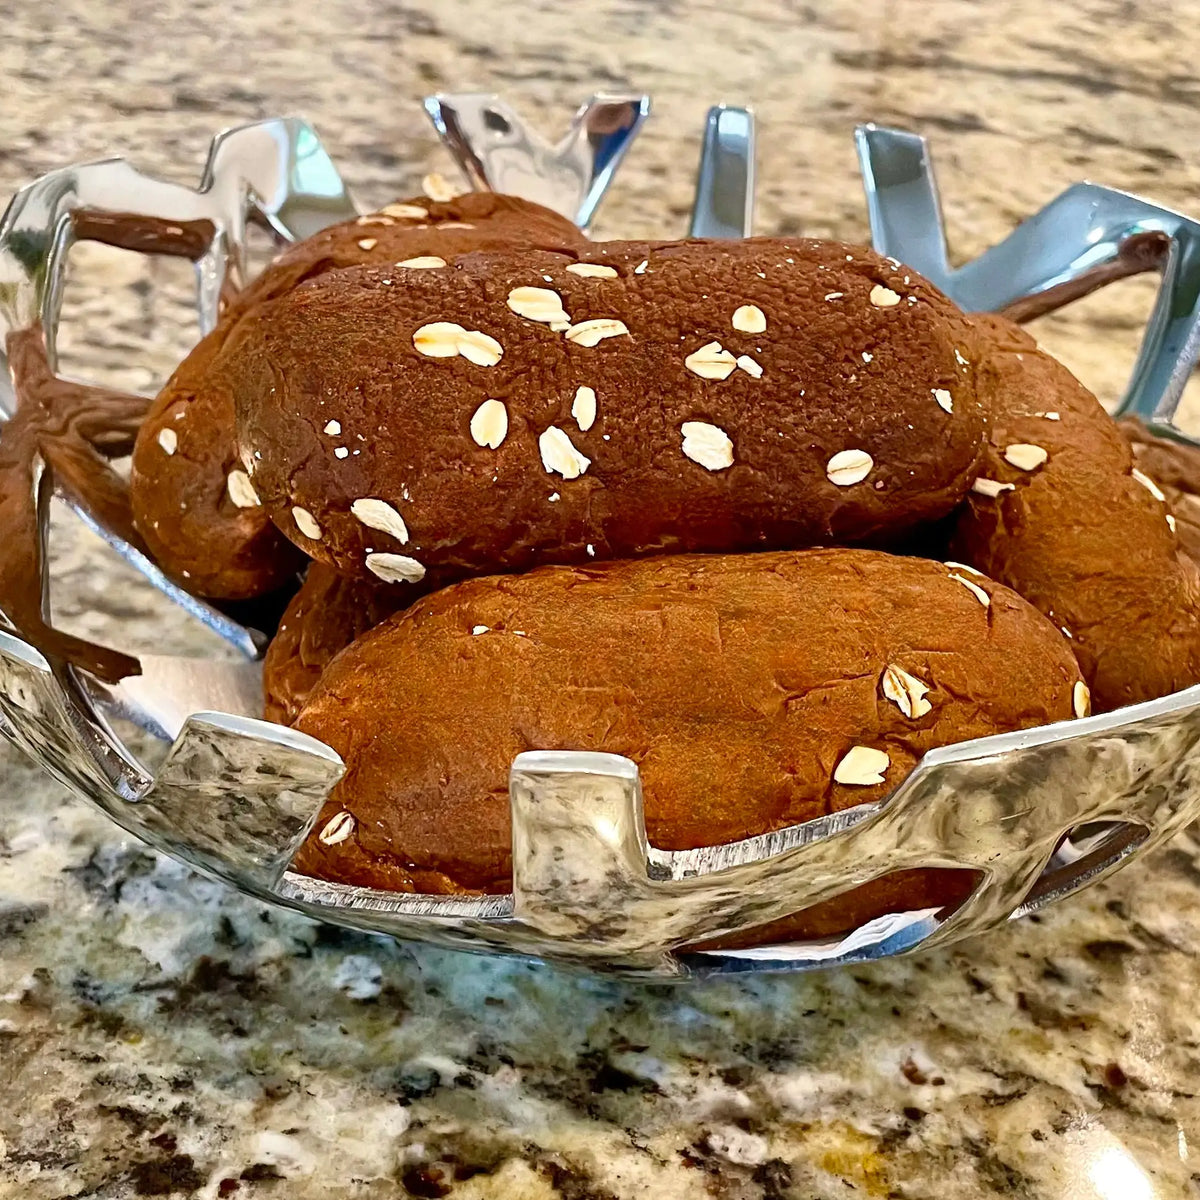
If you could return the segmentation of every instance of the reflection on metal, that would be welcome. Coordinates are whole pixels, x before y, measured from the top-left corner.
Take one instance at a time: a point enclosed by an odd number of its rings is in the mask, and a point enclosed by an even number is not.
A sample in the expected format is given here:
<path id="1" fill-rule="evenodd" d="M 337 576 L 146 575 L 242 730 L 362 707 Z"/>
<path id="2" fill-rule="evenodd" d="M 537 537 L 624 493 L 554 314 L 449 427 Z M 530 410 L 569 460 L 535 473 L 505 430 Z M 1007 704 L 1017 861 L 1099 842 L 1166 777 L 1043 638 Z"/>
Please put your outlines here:
<path id="1" fill-rule="evenodd" d="M 69 685 L 36 650 L 0 632 L 0 711 L 15 743 L 55 777 L 92 801 L 124 828 L 157 847 L 243 889 L 264 896 L 277 881 L 319 807 L 342 772 L 341 760 L 328 747 L 295 731 L 256 719 L 219 713 L 194 713 L 184 723 L 155 779 L 127 752 L 117 754 L 80 715 Z"/>
<path id="2" fill-rule="evenodd" d="M 594 94 L 576 113 L 566 135 L 554 146 L 528 127 L 505 99 L 489 93 L 447 93 L 427 97 L 423 104 L 439 135 L 461 169 L 470 187 L 521 196 L 549 207 L 587 229 L 620 164 L 650 112 L 650 98 L 643 93 Z"/>
<path id="3" fill-rule="evenodd" d="M 580 752 L 535 752 L 518 755 L 511 773 L 514 887 L 511 897 L 439 898 L 349 888 L 288 874 L 280 892 L 304 912 L 326 916 L 331 905 L 342 923 L 459 946 L 502 948 L 648 975 L 755 969 L 795 970 L 869 958 L 971 936 L 1104 875 L 1137 850 L 1156 845 L 1200 813 L 1200 686 L 1170 697 L 1103 716 L 965 743 L 932 752 L 886 802 L 734 844 L 672 854 L 647 847 L 637 768 L 620 756 Z M 776 920 L 892 871 L 931 866 L 978 870 L 982 881 L 969 899 L 952 914 L 923 913 L 914 921 L 877 921 L 874 940 L 858 930 L 835 942 L 675 955 L 672 949 Z M 1067 834 L 1092 822 L 1112 822 L 1077 853 Z M 1055 885 L 1052 893 L 1035 893 L 1044 873 Z"/>
<path id="4" fill-rule="evenodd" d="M 967 311 L 998 311 L 1023 321 L 1053 310 L 1117 279 L 1152 269 L 1161 272 L 1162 282 L 1125 395 L 1119 406 L 1118 415 L 1137 415 L 1156 432 L 1187 440 L 1171 423 L 1200 351 L 1200 222 L 1131 194 L 1090 183 L 1074 184 L 978 258 L 956 269 L 950 267 L 934 173 L 925 139 L 906 131 L 864 124 L 856 132 L 874 248 L 915 267 Z"/>
<path id="5" fill-rule="evenodd" d="M 130 249 L 187 257 L 195 263 L 200 332 L 213 328 L 226 280 L 238 287 L 245 282 L 247 221 L 257 219 L 285 241 L 310 236 L 326 225 L 357 215 L 340 176 L 311 126 L 295 117 L 267 120 L 226 131 L 214 138 L 198 190 L 148 177 L 119 158 L 55 170 L 17 192 L 0 222 L 0 419 L 15 412 L 17 400 L 6 344 L 9 334 L 41 329 L 51 370 L 56 367 L 55 343 L 69 249 L 78 240 L 95 240 Z M 256 656 L 261 639 L 216 608 L 197 599 L 173 584 L 141 550 L 109 527 L 76 496 L 68 501 L 81 518 L 157 587 L 245 655 Z"/>
<path id="6" fill-rule="evenodd" d="M 695 197 L 689 231 L 690 236 L 733 239 L 751 236 L 755 181 L 755 136 L 754 115 L 750 109 L 717 105 L 709 110 L 702 144 Z"/>
<path id="7" fill-rule="evenodd" d="M 530 751 L 511 765 L 514 891 L 499 897 L 412 895 L 320 882 L 285 869 L 343 768 L 335 753 L 309 737 L 251 718 L 258 704 L 256 664 L 202 663 L 147 655 L 142 675 L 109 687 L 50 661 L 20 639 L 0 631 L 0 733 L 144 841 L 256 896 L 339 924 L 459 947 L 525 954 L 636 976 L 670 978 L 715 972 L 806 969 L 906 952 L 981 932 L 1074 891 L 1148 849 L 1200 814 L 1200 687 L 1108 715 L 937 749 L 886 800 L 729 845 L 670 853 L 647 845 L 638 768 L 619 755 Z M 53 344 L 62 262 L 73 229 L 154 250 L 176 236 L 198 263 L 201 319 L 211 322 L 223 272 L 240 270 L 246 211 L 255 211 L 283 236 L 300 236 L 353 212 L 340 180 L 310 129 L 301 122 L 266 122 L 218 139 L 200 192 L 147 180 L 120 162 L 56 171 L 19 194 L 0 228 L 0 303 L 5 332 L 44 323 Z M 1055 306 L 1140 262 L 1165 264 L 1164 295 L 1131 392 L 1142 412 L 1168 417 L 1194 353 L 1193 224 L 1163 209 L 1088 184 L 1072 189 L 991 252 L 956 272 L 948 266 L 927 153 L 920 139 L 870 127 L 859 132 L 875 239 L 883 252 L 905 257 L 966 304 L 1031 314 Z M 533 195 L 586 223 L 647 108 L 645 97 L 598 99 L 584 109 L 569 138 L 552 152 L 535 141 L 497 98 L 455 96 L 427 102 L 471 180 Z M 952 867 L 976 872 L 980 884 L 958 911 L 890 914 L 830 941 L 723 951 L 686 949 L 785 916 L 885 874 L 914 867 Z M 706 130 L 694 229 L 719 237 L 746 234 L 752 190 L 753 130 L 746 110 L 715 109 Z M 172 745 L 163 766 L 153 774 L 121 743 L 107 718 L 134 715 Z"/>

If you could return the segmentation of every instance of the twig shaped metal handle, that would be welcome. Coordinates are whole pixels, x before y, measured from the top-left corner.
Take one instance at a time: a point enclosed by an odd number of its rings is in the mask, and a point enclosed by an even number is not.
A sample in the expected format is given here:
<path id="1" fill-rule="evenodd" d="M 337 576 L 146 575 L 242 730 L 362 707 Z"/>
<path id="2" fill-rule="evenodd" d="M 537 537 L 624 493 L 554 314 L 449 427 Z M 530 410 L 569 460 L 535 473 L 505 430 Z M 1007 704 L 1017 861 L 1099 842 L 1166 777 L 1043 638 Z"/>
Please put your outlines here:
<path id="1" fill-rule="evenodd" d="M 755 187 L 755 122 L 753 112 L 747 108 L 718 105 L 709 109 L 702 144 L 689 235 L 695 237 L 736 239 L 751 236 Z"/>
<path id="2" fill-rule="evenodd" d="M 967 311 L 996 311 L 1023 321 L 1055 309 L 1117 279 L 1148 270 L 1160 270 L 1162 282 L 1118 415 L 1134 414 L 1159 431 L 1183 439 L 1172 420 L 1200 351 L 1200 224 L 1175 211 L 1122 191 L 1087 182 L 1073 185 L 1015 229 L 1008 237 L 959 269 L 949 265 L 940 202 L 926 140 L 905 130 L 863 125 L 855 132 L 867 197 L 874 248 L 918 269 Z"/>
<path id="3" fill-rule="evenodd" d="M 505 100 L 492 93 L 444 93 L 426 97 L 424 107 L 442 140 L 473 189 L 503 192 L 541 203 L 574 221 L 582 229 L 587 230 L 602 199 L 650 111 L 650 97 L 643 93 L 596 93 L 578 109 L 565 136 L 553 146 L 527 124 Z"/>

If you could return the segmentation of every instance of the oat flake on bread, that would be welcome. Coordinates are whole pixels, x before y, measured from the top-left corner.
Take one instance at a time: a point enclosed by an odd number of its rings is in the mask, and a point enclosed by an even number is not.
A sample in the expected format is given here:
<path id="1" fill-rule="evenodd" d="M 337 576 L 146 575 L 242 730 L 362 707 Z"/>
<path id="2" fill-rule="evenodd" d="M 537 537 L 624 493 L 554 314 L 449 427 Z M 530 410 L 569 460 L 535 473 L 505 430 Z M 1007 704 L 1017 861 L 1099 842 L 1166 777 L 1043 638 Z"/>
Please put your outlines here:
<path id="1" fill-rule="evenodd" d="M 325 496 L 320 542 L 303 542 L 305 552 L 343 572 L 365 577 L 371 533 L 349 511 L 360 496 L 395 497 L 405 481 L 422 480 L 403 517 L 432 585 L 556 561 L 635 556 L 652 550 L 722 552 L 866 541 L 884 545 L 953 510 L 976 481 L 986 402 L 955 350 L 971 341 L 970 321 L 930 284 L 866 250 L 820 241 L 751 239 L 743 242 L 598 243 L 588 248 L 586 272 L 569 271 L 575 257 L 545 249 L 491 250 L 454 261 L 449 271 L 391 272 L 356 267 L 329 274 L 277 299 L 221 356 L 221 371 L 235 383 L 239 439 L 261 451 L 253 482 L 264 507 L 291 536 L 287 514 L 299 495 Z M 320 441 L 327 410 L 367 438 L 360 454 L 339 462 Z M 871 362 L 847 380 L 842 362 Z M 552 473 L 559 499 L 546 504 L 548 473 Z M 953 387 L 952 406 L 930 398 Z M 907 301 L 892 305 L 881 288 Z"/>

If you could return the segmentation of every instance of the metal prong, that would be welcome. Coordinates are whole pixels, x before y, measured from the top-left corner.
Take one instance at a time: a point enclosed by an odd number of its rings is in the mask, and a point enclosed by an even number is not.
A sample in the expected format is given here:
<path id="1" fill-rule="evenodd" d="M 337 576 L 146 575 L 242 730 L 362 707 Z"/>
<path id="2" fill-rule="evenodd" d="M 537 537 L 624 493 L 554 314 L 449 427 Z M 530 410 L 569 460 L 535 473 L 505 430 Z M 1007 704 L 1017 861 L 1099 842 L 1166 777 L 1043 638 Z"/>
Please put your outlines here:
<path id="1" fill-rule="evenodd" d="M 581 958 L 600 954 L 664 968 L 660 947 L 760 921 L 768 921 L 830 896 L 874 874 L 869 861 L 852 862 L 854 847 L 872 843 L 871 824 L 887 819 L 878 808 L 867 808 L 858 819 L 843 819 L 811 830 L 803 825 L 728 846 L 682 853 L 677 865 L 668 852 L 650 850 L 644 824 L 640 778 L 636 765 L 620 756 L 595 752 L 524 752 L 514 760 L 510 775 L 513 840 L 513 917 L 541 935 L 568 943 Z"/>
<path id="2" fill-rule="evenodd" d="M 206 253 L 196 264 L 201 332 L 207 334 L 216 323 L 226 269 L 232 269 L 234 282 L 242 287 L 246 281 L 245 245 L 247 208 L 255 209 L 279 238 L 288 241 L 302 240 L 329 226 L 358 216 L 344 182 L 312 126 L 305 120 L 290 117 L 269 119 L 224 130 L 213 139 L 199 189 L 202 195 L 214 197 L 218 210 L 215 215 L 216 233 Z"/>
<path id="3" fill-rule="evenodd" d="M 76 706 L 66 693 L 49 662 L 38 650 L 10 634 L 0 631 L 0 710 L 6 734 L 51 775 L 111 811 L 120 801 L 132 799 L 149 784 L 149 775 L 120 753 L 114 740 L 90 721 L 86 703 Z"/>
<path id="4" fill-rule="evenodd" d="M 184 590 L 167 577 L 155 562 L 117 534 L 103 526 L 84 505 L 73 499 L 67 499 L 66 503 L 85 525 L 95 533 L 161 592 L 206 626 L 244 656 L 251 659 L 258 657 L 265 643 L 265 637 L 257 631 L 247 628 L 214 606 Z"/>
<path id="5" fill-rule="evenodd" d="M 549 934 L 575 937 L 601 924 L 611 924 L 632 897 L 645 894 L 648 886 L 646 840 L 639 775 L 636 765 L 622 756 L 599 753 L 537 751 L 517 755 L 509 776 L 513 823 L 514 915 Z"/>
<path id="6" fill-rule="evenodd" d="M 1116 409 L 1115 416 L 1132 415 L 1140 417 L 1153 427 L 1171 426 L 1200 353 L 1200 225 L 1182 218 L 1174 230 L 1160 288 L 1127 389 Z M 1174 435 L 1182 439 L 1184 435 L 1174 429 Z"/>
<path id="7" fill-rule="evenodd" d="M 135 213 L 149 220 L 207 228 L 210 237 L 196 261 L 199 315 L 202 333 L 214 327 L 227 268 L 243 281 L 247 208 L 256 209 L 281 238 L 307 237 L 330 223 L 352 218 L 356 212 L 340 176 L 311 125 L 296 118 L 275 118 L 228 130 L 214 137 L 199 189 L 192 189 L 146 176 L 119 159 L 54 171 L 17 193 L 0 222 L 0 265 L 11 275 L 9 300 L 0 316 L 0 368 L 5 367 L 4 335 L 42 323 L 48 362 L 55 368 L 55 340 L 66 260 L 75 236 L 73 214 Z M 173 584 L 149 558 L 99 521 L 81 502 L 68 501 L 78 516 L 159 589 L 249 658 L 258 655 L 261 640 L 254 632 Z M 9 371 L 0 369 L 0 417 L 11 415 L 16 405 Z"/>
<path id="8" fill-rule="evenodd" d="M 755 183 L 755 119 L 751 109 L 718 105 L 709 109 L 702 143 L 695 196 L 688 235 L 695 237 L 737 239 L 751 236 Z"/>
<path id="9" fill-rule="evenodd" d="M 905 130 L 866 124 L 855 128 L 856 146 L 865 187 L 872 244 L 879 253 L 903 260 L 945 291 L 950 273 L 940 202 L 926 139 Z"/>
<path id="10" fill-rule="evenodd" d="M 952 274 L 949 294 L 965 308 L 976 311 L 1008 311 L 1025 319 L 1055 309 L 1115 279 L 1160 267 L 1163 279 L 1118 414 L 1134 413 L 1155 424 L 1168 424 L 1178 405 L 1200 349 L 1200 225 L 1183 215 L 1115 189 L 1085 183 L 1072 186 L 1019 226 L 1003 241 Z"/>
<path id="11" fill-rule="evenodd" d="M 651 99 L 644 93 L 595 94 L 576 112 L 568 132 L 554 147 L 528 126 L 504 99 L 489 93 L 453 93 L 428 96 L 423 104 L 438 134 L 473 188 L 513 194 L 542 204 L 566 216 L 586 231 L 617 169 L 649 113 Z"/>
<path id="12" fill-rule="evenodd" d="M 266 722 L 218 713 L 200 713 L 189 717 L 148 793 L 125 816 L 182 859 L 260 894 L 274 887 L 344 768 L 340 758 L 329 747 L 299 732 Z"/>
<path id="13" fill-rule="evenodd" d="M 200 187 L 202 192 L 214 187 L 249 189 L 251 203 L 280 238 L 289 241 L 303 241 L 331 225 L 354 219 L 359 214 L 343 178 L 310 122 L 294 117 L 268 119 L 222 130 L 213 140 Z"/>
<path id="14" fill-rule="evenodd" d="M 1200 352 L 1200 224 L 1176 212 L 1127 193 L 1089 183 L 1074 185 L 1025 221 L 1005 239 L 959 269 L 950 269 L 936 185 L 925 139 L 910 132 L 867 125 L 856 129 L 856 140 L 866 191 L 874 249 L 916 268 L 967 311 L 999 311 L 1022 321 L 1049 312 L 1117 279 L 1149 270 L 1162 269 L 1163 282 L 1118 414 L 1136 414 L 1156 428 L 1182 437 L 1170 424 Z"/>
<path id="15" fill-rule="evenodd" d="M 0 728 L 52 775 L 90 798 L 120 825 L 158 847 L 246 889 L 265 893 L 277 881 L 328 793 L 344 771 L 340 758 L 329 748 L 304 734 L 270 723 L 226 714 L 200 713 L 188 718 L 156 779 L 138 765 L 114 754 L 112 739 L 86 721 L 84 707 L 72 704 L 45 658 L 28 645 L 0 631 Z"/>

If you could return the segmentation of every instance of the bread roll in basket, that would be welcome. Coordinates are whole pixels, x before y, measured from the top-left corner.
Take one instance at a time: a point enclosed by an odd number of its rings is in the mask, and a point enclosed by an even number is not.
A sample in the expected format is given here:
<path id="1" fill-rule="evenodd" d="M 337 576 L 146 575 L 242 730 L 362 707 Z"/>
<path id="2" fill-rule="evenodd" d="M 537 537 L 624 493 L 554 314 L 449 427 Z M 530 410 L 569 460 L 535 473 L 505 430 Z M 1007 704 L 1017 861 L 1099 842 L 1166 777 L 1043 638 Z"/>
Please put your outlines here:
<path id="1" fill-rule="evenodd" d="M 1165 838 L 1200 811 L 1193 750 L 1200 731 L 1200 571 L 1189 553 L 1187 448 L 1169 421 L 1189 365 L 1180 298 L 1197 294 L 1176 249 L 1197 233 L 1189 219 L 1094 184 L 1073 187 L 974 264 L 949 269 L 923 142 L 870 126 L 858 133 L 875 248 L 799 239 L 705 240 L 747 231 L 752 119 L 740 109 L 709 114 L 691 241 L 591 242 L 585 225 L 649 108 L 645 96 L 594 96 L 553 151 L 495 96 L 437 97 L 426 106 L 476 189 L 443 185 L 360 215 L 309 126 L 288 118 L 221 134 L 198 191 L 144 178 L 120 161 L 59 170 L 17 193 L 0 227 L 6 355 L 13 386 L 0 436 L 9 540 L 0 562 L 0 732 L 142 839 L 254 895 L 345 925 L 471 949 L 524 954 L 645 977 L 820 966 L 936 945 L 986 929 L 1076 889 Z M 153 402 L 61 378 L 53 342 L 66 251 L 83 237 L 196 262 L 204 338 Z M 128 654 L 60 631 L 46 618 L 43 537 L 52 490 L 151 580 L 244 654 L 242 665 Z M 1122 412 L 1141 421 L 1127 435 L 1017 324 L 1125 273 L 1163 267 L 1164 285 Z M 248 220 L 295 244 L 252 282 L 243 277 Z M 119 739 L 111 718 L 129 716 L 172 745 L 154 772 Z M 1182 446 L 1165 491 L 1146 457 Z M 129 481 L 109 463 L 133 452 Z"/>

